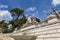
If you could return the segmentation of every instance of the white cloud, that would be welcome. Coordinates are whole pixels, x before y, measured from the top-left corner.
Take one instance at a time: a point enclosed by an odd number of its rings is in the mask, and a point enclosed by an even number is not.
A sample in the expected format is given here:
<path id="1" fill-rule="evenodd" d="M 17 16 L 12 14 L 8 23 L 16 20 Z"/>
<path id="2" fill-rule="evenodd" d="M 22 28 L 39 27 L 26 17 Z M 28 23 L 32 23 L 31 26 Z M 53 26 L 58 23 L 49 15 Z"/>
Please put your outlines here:
<path id="1" fill-rule="evenodd" d="M 60 4 L 60 0 L 53 0 L 52 3 L 54 6 L 55 6 L 59 4 Z"/>
<path id="2" fill-rule="evenodd" d="M 38 14 L 38 11 L 36 11 L 36 14 Z"/>
<path id="3" fill-rule="evenodd" d="M 36 10 L 36 7 L 29 7 L 31 8 L 27 8 L 25 11 L 25 12 L 34 11 Z"/>
<path id="4" fill-rule="evenodd" d="M 9 30 L 12 26 L 12 24 L 10 24 L 8 25 L 9 29 L 8 27 Z"/>
<path id="5" fill-rule="evenodd" d="M 45 13 L 48 11 L 44 10 L 42 11 Z"/>
<path id="6" fill-rule="evenodd" d="M 38 13 L 38 11 L 36 11 L 31 15 L 34 17 L 36 17 Z"/>
<path id="7" fill-rule="evenodd" d="M 52 12 L 52 9 L 51 8 L 49 9 L 45 10 L 47 9 L 43 10 L 43 13 L 47 13 L 45 14 Z"/>
<path id="8" fill-rule="evenodd" d="M 27 17 L 28 17 L 28 14 L 24 15 Z"/>
<path id="9" fill-rule="evenodd" d="M 32 14 L 32 16 L 35 16 L 37 14 Z"/>
<path id="10" fill-rule="evenodd" d="M 0 7 L 1 8 L 8 8 L 8 6 L 6 5 L 1 4 Z"/>
<path id="11" fill-rule="evenodd" d="M 0 22 L 2 20 L 6 20 L 10 21 L 12 18 L 12 17 L 9 11 L 7 10 L 0 10 Z"/>
<path id="12" fill-rule="evenodd" d="M 12 17 L 9 11 L 7 10 L 1 10 L 0 8 L 0 21 L 2 20 L 6 20 L 9 21 L 13 18 Z M 1 4 L 0 7 L 1 8 L 8 8 L 8 6 L 6 5 Z"/>

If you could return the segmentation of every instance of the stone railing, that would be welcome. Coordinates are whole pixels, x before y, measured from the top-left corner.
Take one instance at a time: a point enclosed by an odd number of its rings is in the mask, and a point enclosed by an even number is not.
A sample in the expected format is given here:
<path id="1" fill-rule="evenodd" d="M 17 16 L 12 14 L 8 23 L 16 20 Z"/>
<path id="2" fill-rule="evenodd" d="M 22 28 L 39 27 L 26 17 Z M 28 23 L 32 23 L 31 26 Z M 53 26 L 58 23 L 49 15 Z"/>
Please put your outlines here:
<path id="1" fill-rule="evenodd" d="M 0 40 L 16 40 L 11 37 L 1 36 L 0 36 Z"/>
<path id="2" fill-rule="evenodd" d="M 17 40 L 21 40 L 19 39 L 24 40 L 35 40 L 35 37 L 36 39 L 37 40 L 60 40 L 60 23 L 55 23 L 53 24 L 45 25 L 41 26 L 39 25 L 35 27 L 28 27 L 27 29 L 27 27 L 23 29 L 21 29 L 21 31 L 17 33 L 5 34 L 3 34 L 4 37 L 4 35 L 8 37 L 8 34 L 10 39 L 13 38 Z M 19 34 L 22 33 L 22 35 Z M 2 36 L 1 34 L 0 36 Z M 24 34 L 24 35 L 23 36 L 23 34 Z M 37 36 L 38 37 L 36 37 L 36 36 Z"/>
<path id="3" fill-rule="evenodd" d="M 36 35 L 37 36 L 36 40 L 60 40 L 60 23 L 56 23 L 49 25 L 45 25 L 41 27 L 42 26 L 38 27 L 37 27 L 29 29 L 23 30 L 22 33 L 26 33 L 28 35 Z"/>

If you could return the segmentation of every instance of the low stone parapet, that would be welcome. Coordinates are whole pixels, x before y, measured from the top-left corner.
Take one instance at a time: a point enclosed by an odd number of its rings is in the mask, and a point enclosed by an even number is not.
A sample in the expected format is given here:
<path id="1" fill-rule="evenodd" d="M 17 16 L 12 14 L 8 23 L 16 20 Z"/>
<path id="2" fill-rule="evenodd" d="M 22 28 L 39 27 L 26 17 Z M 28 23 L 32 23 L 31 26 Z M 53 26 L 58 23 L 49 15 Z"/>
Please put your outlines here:
<path id="1" fill-rule="evenodd" d="M 0 36 L 0 40 L 16 40 L 14 39 L 13 38 L 4 36 Z"/>
<path id="2" fill-rule="evenodd" d="M 47 25 L 36 27 L 28 29 L 27 27 L 27 29 L 25 28 L 27 30 L 22 31 L 22 33 L 26 33 L 28 35 L 33 35 L 37 36 L 36 40 L 60 40 L 60 23 L 55 23 L 53 24 Z"/>

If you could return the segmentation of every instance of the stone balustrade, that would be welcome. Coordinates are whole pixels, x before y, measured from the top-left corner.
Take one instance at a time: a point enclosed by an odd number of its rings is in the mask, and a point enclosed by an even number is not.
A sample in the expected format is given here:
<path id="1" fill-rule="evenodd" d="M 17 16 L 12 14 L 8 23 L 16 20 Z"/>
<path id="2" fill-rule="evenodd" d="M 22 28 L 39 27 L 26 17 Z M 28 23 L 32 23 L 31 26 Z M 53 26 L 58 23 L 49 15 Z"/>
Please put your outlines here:
<path id="1" fill-rule="evenodd" d="M 12 39 L 12 38 L 17 40 L 31 40 L 32 37 L 32 40 L 34 39 L 34 40 L 60 40 L 60 23 L 54 23 L 55 24 L 43 25 L 43 26 L 39 25 L 38 26 L 37 25 L 35 27 L 34 26 L 33 27 L 31 26 L 31 27 L 27 27 L 20 30 L 19 32 L 16 33 L 4 34 L 3 35 L 0 35 L 0 36 L 5 36 L 8 37 L 9 39 Z M 23 34 L 21 35 L 21 34 Z M 36 36 L 38 36 L 36 37 Z M 35 39 L 35 38 L 37 38 Z M 26 34 L 26 35 L 25 34 Z M 25 36 L 24 36 L 25 35 Z M 9 37 L 8 36 L 9 36 Z"/>
<path id="2" fill-rule="evenodd" d="M 0 40 L 16 40 L 11 37 L 1 36 L 0 36 Z"/>
<path id="3" fill-rule="evenodd" d="M 54 24 L 48 25 L 36 27 L 30 29 L 26 29 L 22 31 L 22 33 L 26 33 L 28 35 L 36 35 L 37 36 L 36 40 L 60 40 L 60 23 L 56 23 Z"/>

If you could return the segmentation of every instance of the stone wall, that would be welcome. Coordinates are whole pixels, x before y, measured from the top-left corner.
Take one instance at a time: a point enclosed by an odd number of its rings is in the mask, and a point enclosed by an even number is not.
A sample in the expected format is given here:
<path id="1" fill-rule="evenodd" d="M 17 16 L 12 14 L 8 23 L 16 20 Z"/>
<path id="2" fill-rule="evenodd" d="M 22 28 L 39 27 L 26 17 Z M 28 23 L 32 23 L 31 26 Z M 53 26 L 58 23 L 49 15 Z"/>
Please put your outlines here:
<path id="1" fill-rule="evenodd" d="M 18 40 L 22 39 L 21 40 L 25 40 L 25 39 L 28 40 L 28 39 L 31 40 L 31 38 L 35 40 L 35 37 L 36 37 L 36 40 L 60 40 L 60 23 L 54 23 L 54 24 L 44 25 L 42 26 L 40 25 L 38 26 L 36 25 L 36 27 L 34 26 L 33 27 L 31 26 L 31 27 L 27 27 L 20 30 L 19 32 L 16 33 L 11 33 L 11 34 L 4 34 L 4 35 L 0 35 L 0 36 L 8 36 Z M 21 36 L 21 33 L 22 33 L 22 36 Z M 27 36 L 28 34 L 29 36 Z M 23 34 L 25 34 L 23 35 Z M 35 36 L 33 37 L 33 36 Z M 12 36 L 11 36 L 12 35 Z M 24 35 L 25 35 L 25 36 Z M 36 36 L 37 36 L 37 37 Z M 24 37 L 24 38 L 23 38 Z"/>
<path id="2" fill-rule="evenodd" d="M 0 40 L 16 40 L 11 37 L 1 36 L 0 36 Z"/>
<path id="3" fill-rule="evenodd" d="M 4 35 L 0 35 L 0 40 L 35 40 L 37 36 L 31 35 L 21 35 L 9 34 L 2 34 Z"/>
<path id="4" fill-rule="evenodd" d="M 23 30 L 22 33 L 26 33 L 28 35 L 36 35 L 37 36 L 36 40 L 60 40 L 60 23 L 53 23 L 55 24 L 41 26 L 29 29 Z"/>

